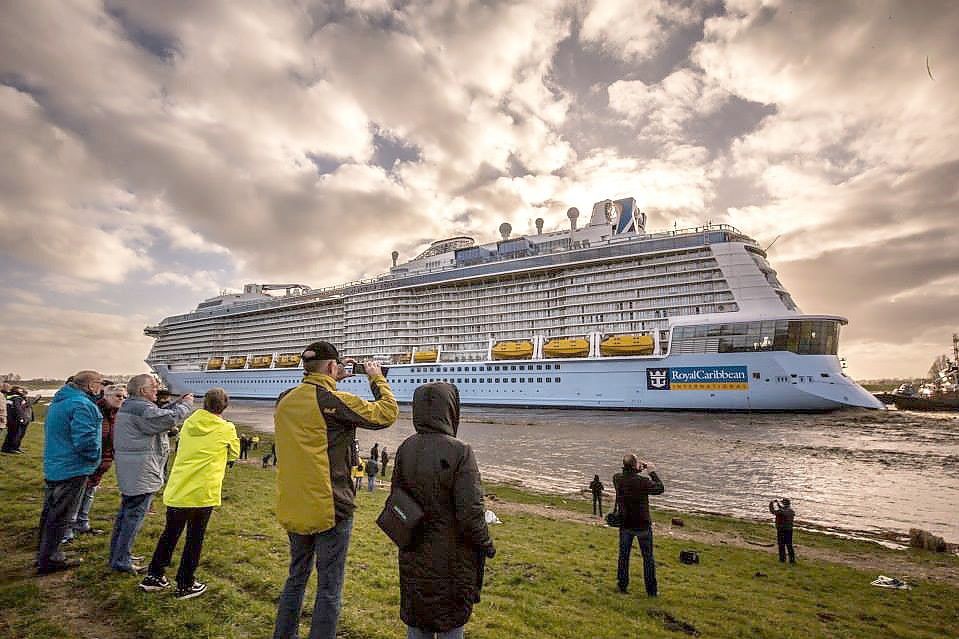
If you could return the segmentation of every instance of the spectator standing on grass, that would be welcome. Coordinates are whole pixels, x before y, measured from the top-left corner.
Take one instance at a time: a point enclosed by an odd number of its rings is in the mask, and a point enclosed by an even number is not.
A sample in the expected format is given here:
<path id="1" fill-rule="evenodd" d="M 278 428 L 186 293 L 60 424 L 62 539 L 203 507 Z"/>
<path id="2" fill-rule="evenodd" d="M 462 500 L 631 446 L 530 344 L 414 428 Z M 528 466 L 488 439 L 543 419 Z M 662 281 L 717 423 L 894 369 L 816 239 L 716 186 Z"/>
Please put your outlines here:
<path id="1" fill-rule="evenodd" d="M 354 492 L 357 493 L 361 490 L 363 479 L 365 475 L 365 466 L 363 460 L 359 458 L 357 465 L 352 468 L 352 475 L 354 479 Z"/>
<path id="2" fill-rule="evenodd" d="M 380 471 L 382 477 L 386 477 L 386 471 L 388 462 L 390 458 L 388 453 L 386 447 L 384 447 L 381 452 L 380 459 Z"/>
<path id="3" fill-rule="evenodd" d="M 170 585 L 165 575 L 182 532 L 186 527 L 186 539 L 176 578 L 175 598 L 182 600 L 201 596 L 208 586 L 195 578 L 207 526 L 214 507 L 220 506 L 222 486 L 226 467 L 239 457 L 240 444 L 234 425 L 221 417 L 229 403 L 226 391 L 221 388 L 212 388 L 205 394 L 202 409 L 196 411 L 185 421 L 181 430 L 179 449 L 163 497 L 167 509 L 165 527 L 158 541 L 146 576 L 138 587 L 147 592 L 163 590 Z"/>
<path id="4" fill-rule="evenodd" d="M 7 396 L 10 386 L 9 382 L 3 381 L 0 384 L 0 401 L 2 401 L 3 405 L 2 409 L 0 409 L 0 432 L 6 428 L 6 404 Z"/>
<path id="5" fill-rule="evenodd" d="M 95 403 L 96 396 L 101 392 L 104 380 L 97 371 L 85 370 L 73 375 L 72 381 L 56 392 L 45 417 L 43 464 L 45 487 L 43 508 L 40 520 L 40 539 L 37 556 L 37 570 L 39 574 L 46 574 L 75 567 L 82 560 L 66 558 L 59 548 L 70 523 L 70 519 L 81 496 L 88 477 L 100 464 L 102 440 L 101 428 L 102 416 Z"/>
<path id="6" fill-rule="evenodd" d="M 18 386 L 12 386 L 6 395 L 5 412 L 7 429 L 1 451 L 5 453 L 22 454 L 21 443 L 29 425 L 33 419 L 33 405 L 40 397 L 30 399 L 25 388 Z"/>
<path id="7" fill-rule="evenodd" d="M 309 345 L 300 356 L 306 375 L 301 384 L 282 395 L 274 411 L 276 452 L 285 457 L 277 472 L 277 519 L 288 532 L 290 548 L 289 574 L 278 602 L 274 639 L 295 638 L 307 583 L 315 561 L 317 570 L 317 586 L 311 621 L 310 639 L 334 639 L 340 610 L 346 558 L 352 528 L 355 492 L 350 470 L 353 444 L 357 428 L 376 430 L 392 426 L 398 415 L 398 406 L 380 366 L 374 362 L 365 362 L 365 369 L 374 401 L 370 402 L 350 393 L 337 390 L 337 382 L 348 377 L 335 346 L 320 340 Z"/>
<path id="8" fill-rule="evenodd" d="M 619 533 L 619 549 L 617 579 L 619 592 L 627 594 L 629 579 L 629 563 L 633 538 L 635 538 L 642 554 L 644 583 L 648 597 L 654 597 L 658 595 L 653 548 L 652 522 L 649 507 L 648 495 L 658 495 L 664 493 L 664 485 L 655 472 L 653 464 L 649 462 L 639 462 L 635 454 L 629 453 L 623 457 L 623 472 L 613 476 L 617 505 L 622 515 L 622 523 Z"/>
<path id="9" fill-rule="evenodd" d="M 775 522 L 777 533 L 777 542 L 779 558 L 780 562 L 786 562 L 787 550 L 789 561 L 793 565 L 796 561 L 793 545 L 793 526 L 795 517 L 795 513 L 788 498 L 783 498 L 781 502 L 774 500 L 769 503 L 769 512 L 775 516 Z"/>
<path id="10" fill-rule="evenodd" d="M 372 493 L 375 489 L 375 481 L 378 468 L 378 464 L 375 458 L 371 457 L 367 462 L 365 466 L 365 470 L 368 482 L 368 491 Z"/>
<path id="11" fill-rule="evenodd" d="M 379 459 L 379 445 L 377 441 L 371 449 L 370 453 L 370 457 L 375 460 Z"/>
<path id="12" fill-rule="evenodd" d="M 102 452 L 100 465 L 87 479 L 83 494 L 71 521 L 71 529 L 67 534 L 67 539 L 71 539 L 77 534 L 103 534 L 103 530 L 92 527 L 90 523 L 90 514 L 96 493 L 103 477 L 112 465 L 114 456 L 113 443 L 113 431 L 117 412 L 127 396 L 126 388 L 121 385 L 112 385 L 104 389 L 103 395 L 96 403 L 103 417 L 101 432 Z"/>
<path id="13" fill-rule="evenodd" d="M 602 501 L 604 486 L 600 480 L 598 475 L 594 475 L 593 479 L 589 485 L 589 488 L 592 494 L 593 512 L 594 516 L 602 517 Z"/>
<path id="14" fill-rule="evenodd" d="M 193 405 L 193 394 L 187 394 L 163 409 L 156 404 L 159 385 L 152 375 L 140 374 L 131 378 L 127 385 L 128 397 L 117 413 L 114 429 L 115 464 L 118 487 L 121 494 L 121 502 L 111 537 L 109 565 L 114 571 L 137 574 L 143 570 L 133 563 L 131 557 L 132 548 L 155 493 L 163 487 L 166 462 L 170 452 L 169 433 L 189 414 Z"/>
<path id="15" fill-rule="evenodd" d="M 260 441 L 260 437 L 257 435 L 253 435 L 251 441 L 253 450 L 258 450 L 258 448 Z"/>
<path id="16" fill-rule="evenodd" d="M 413 423 L 416 433 L 405 440 L 396 452 L 390 488 L 405 490 L 424 510 L 424 521 L 414 533 L 414 541 L 409 548 L 400 550 L 398 556 L 400 583 L 400 617 L 407 627 L 407 639 L 463 639 L 465 626 L 479 597 L 485 559 L 494 557 L 495 551 L 486 522 L 480 473 L 472 448 L 456 438 L 460 412 L 459 395 L 455 386 L 444 382 L 434 382 L 417 387 L 413 399 Z"/>

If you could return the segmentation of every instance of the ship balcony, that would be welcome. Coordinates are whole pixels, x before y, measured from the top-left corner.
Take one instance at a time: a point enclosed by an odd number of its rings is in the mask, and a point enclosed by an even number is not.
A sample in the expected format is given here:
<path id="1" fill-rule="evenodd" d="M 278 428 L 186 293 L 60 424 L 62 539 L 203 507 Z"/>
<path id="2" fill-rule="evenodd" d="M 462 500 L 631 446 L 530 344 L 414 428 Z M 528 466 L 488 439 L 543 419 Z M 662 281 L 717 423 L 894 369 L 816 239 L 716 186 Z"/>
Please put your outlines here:
<path id="1" fill-rule="evenodd" d="M 158 325 L 148 326 L 144 328 L 144 334 L 149 337 L 158 338 L 166 334 L 166 329 Z"/>

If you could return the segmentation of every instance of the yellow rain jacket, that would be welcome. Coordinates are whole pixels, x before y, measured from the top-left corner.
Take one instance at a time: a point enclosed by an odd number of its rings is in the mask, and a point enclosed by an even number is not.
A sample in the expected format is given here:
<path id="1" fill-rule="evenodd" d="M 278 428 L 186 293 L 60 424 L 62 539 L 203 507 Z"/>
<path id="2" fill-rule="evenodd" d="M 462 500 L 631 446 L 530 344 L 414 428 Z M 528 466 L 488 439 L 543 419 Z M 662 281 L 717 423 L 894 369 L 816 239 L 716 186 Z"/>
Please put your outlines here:
<path id="1" fill-rule="evenodd" d="M 163 497 L 165 506 L 180 507 L 204 507 L 221 505 L 221 489 L 227 462 L 239 458 L 240 445 L 235 426 L 230 422 L 204 409 L 195 411 L 184 423 L 180 435 L 177 453 Z"/>
<path id="2" fill-rule="evenodd" d="M 279 461 L 277 476 L 277 519 L 287 531 L 300 534 L 312 534 L 329 530 L 339 522 L 352 516 L 355 496 L 354 483 L 351 477 L 351 451 L 356 428 L 375 430 L 387 428 L 394 423 L 398 415 L 398 405 L 384 376 L 370 377 L 370 389 L 376 401 L 369 402 L 350 393 L 336 390 L 336 382 L 331 376 L 309 372 L 300 385 L 283 395 L 278 402 L 275 412 L 275 445 Z"/>
<path id="3" fill-rule="evenodd" d="M 364 461 L 360 460 L 359 464 L 353 467 L 352 471 L 352 475 L 354 479 L 359 478 L 363 478 L 365 475 L 365 468 Z"/>

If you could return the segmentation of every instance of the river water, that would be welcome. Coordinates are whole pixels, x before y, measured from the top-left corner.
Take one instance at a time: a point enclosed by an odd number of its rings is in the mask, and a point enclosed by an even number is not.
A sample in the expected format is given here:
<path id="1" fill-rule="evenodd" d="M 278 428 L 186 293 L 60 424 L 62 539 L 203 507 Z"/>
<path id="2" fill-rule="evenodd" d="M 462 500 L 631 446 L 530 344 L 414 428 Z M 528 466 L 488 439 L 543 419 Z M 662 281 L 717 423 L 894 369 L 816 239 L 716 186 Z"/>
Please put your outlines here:
<path id="1" fill-rule="evenodd" d="M 643 459 L 654 462 L 667 490 L 664 495 L 652 498 L 652 503 L 686 511 L 714 512 L 755 519 L 769 518 L 767 506 L 770 499 L 790 497 L 800 521 L 827 529 L 901 541 L 910 527 L 924 528 L 959 543 L 959 413 L 923 413 L 891 410 L 886 412 L 853 410 L 817 415 L 779 414 L 716 414 L 673 412 L 632 412 L 464 407 L 458 436 L 474 448 L 484 479 L 514 483 L 531 490 L 562 494 L 579 493 L 597 473 L 612 493 L 612 475 L 619 470 L 624 451 L 634 451 Z M 273 431 L 272 402 L 237 401 L 225 415 L 238 424 L 268 432 Z M 403 407 L 398 423 L 385 431 L 357 431 L 364 456 L 375 441 L 392 451 L 413 432 L 408 405 Z"/>

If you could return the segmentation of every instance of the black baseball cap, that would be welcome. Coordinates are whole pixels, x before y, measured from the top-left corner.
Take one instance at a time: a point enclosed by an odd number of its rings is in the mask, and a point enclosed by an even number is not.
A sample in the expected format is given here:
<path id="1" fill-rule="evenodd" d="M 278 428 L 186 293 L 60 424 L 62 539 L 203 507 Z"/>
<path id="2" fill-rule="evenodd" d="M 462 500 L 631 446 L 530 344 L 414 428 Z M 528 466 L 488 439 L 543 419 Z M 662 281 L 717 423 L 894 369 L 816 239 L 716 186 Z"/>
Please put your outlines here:
<path id="1" fill-rule="evenodd" d="M 334 360 L 339 361 L 340 357 L 338 351 L 331 343 L 324 341 L 317 341 L 308 345 L 302 353 L 301 356 L 302 361 L 323 360 Z"/>

